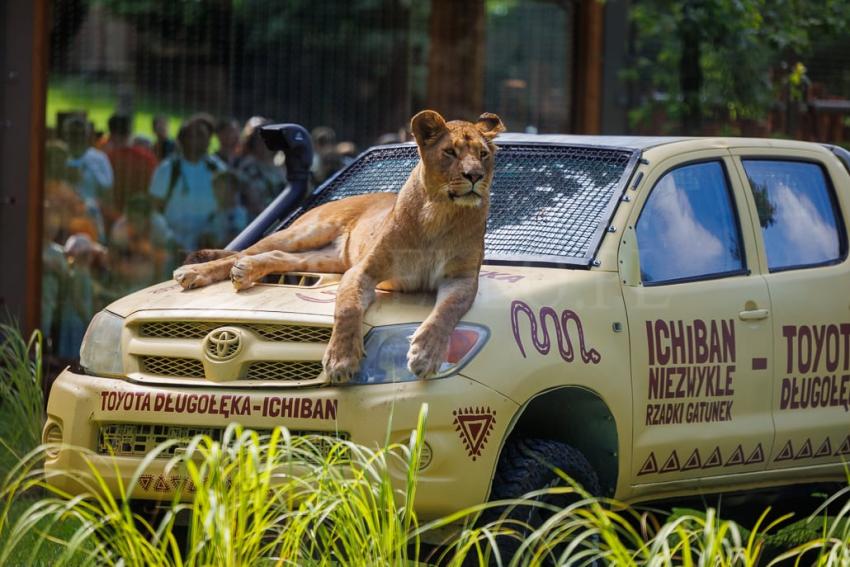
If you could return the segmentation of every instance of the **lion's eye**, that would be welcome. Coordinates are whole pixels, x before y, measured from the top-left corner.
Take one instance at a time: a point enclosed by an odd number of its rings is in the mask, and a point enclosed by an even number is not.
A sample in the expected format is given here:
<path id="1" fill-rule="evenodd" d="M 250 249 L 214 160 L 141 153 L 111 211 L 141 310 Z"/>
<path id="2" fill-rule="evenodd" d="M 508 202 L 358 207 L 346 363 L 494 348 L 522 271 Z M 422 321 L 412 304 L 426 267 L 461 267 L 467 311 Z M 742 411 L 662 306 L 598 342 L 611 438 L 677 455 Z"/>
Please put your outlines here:
<path id="1" fill-rule="evenodd" d="M 447 155 L 451 157 L 457 157 L 457 153 L 456 152 L 453 148 L 449 148 L 444 150 L 445 155 Z"/>
<path id="2" fill-rule="evenodd" d="M 489 151 L 485 150 L 482 150 L 480 154 L 480 158 L 482 159 L 486 159 L 490 155 Z"/>

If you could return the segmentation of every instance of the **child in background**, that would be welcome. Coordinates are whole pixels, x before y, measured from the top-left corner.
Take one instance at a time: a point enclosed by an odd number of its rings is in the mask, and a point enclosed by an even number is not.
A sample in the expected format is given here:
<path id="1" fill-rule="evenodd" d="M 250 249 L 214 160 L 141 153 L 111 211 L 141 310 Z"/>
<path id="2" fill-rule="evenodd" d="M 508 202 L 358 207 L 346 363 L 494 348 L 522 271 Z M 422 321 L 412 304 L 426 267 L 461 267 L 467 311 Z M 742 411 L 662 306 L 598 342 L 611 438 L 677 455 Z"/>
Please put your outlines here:
<path id="1" fill-rule="evenodd" d="M 91 239 L 88 235 L 80 233 L 70 236 L 64 245 L 64 252 L 68 262 L 68 283 L 62 304 L 57 355 L 66 361 L 78 358 L 82 340 L 88 324 L 95 311 L 95 279 L 92 274 L 93 263 L 103 260 L 106 252 L 105 248 Z"/>
<path id="2" fill-rule="evenodd" d="M 62 211 L 58 204 L 45 198 L 44 213 L 42 257 L 42 265 L 41 330 L 44 338 L 47 352 L 52 354 L 55 341 L 53 325 L 58 321 L 63 293 L 67 285 L 68 269 L 63 248 L 55 240 L 62 228 Z"/>
<path id="3" fill-rule="evenodd" d="M 230 169 L 216 174 L 213 179 L 213 190 L 217 205 L 217 209 L 209 216 L 204 234 L 200 237 L 200 248 L 223 248 L 248 225 L 248 211 L 239 203 L 240 187 L 240 177 Z"/>

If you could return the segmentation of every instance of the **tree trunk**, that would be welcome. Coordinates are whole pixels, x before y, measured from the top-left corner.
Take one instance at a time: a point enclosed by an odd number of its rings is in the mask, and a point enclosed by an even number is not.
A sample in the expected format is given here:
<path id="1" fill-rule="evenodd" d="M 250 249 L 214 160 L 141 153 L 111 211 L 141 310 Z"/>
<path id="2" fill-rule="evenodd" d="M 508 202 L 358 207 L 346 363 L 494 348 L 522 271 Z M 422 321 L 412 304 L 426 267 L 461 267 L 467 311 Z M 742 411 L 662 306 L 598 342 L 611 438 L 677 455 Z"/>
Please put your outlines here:
<path id="1" fill-rule="evenodd" d="M 692 4 L 686 1 L 684 8 L 683 20 L 679 30 L 679 36 L 682 49 L 681 53 L 679 78 L 681 91 L 683 99 L 682 126 L 682 133 L 686 135 L 699 135 L 702 131 L 702 111 L 700 98 L 703 79 L 701 64 L 701 31 L 698 23 L 691 12 Z"/>
<path id="2" fill-rule="evenodd" d="M 486 16 L 484 0 L 432 0 L 430 22 L 430 44 L 428 68 L 427 107 L 442 113 L 448 120 L 455 119 L 473 120 L 486 110 L 483 106 L 483 78 L 486 53 L 485 34 Z"/>

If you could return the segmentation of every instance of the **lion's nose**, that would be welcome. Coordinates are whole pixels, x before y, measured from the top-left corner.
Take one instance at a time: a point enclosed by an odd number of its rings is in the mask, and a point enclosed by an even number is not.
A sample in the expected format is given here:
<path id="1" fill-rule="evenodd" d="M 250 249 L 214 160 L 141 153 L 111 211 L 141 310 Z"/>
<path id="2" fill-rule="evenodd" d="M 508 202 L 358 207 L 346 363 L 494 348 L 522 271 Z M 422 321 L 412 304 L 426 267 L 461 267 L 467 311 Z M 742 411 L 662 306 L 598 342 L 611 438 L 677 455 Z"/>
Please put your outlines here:
<path id="1" fill-rule="evenodd" d="M 470 172 L 468 173 L 463 173 L 463 175 L 466 179 L 470 181 L 470 183 L 474 185 L 477 182 L 483 178 L 483 174 L 475 172 Z"/>

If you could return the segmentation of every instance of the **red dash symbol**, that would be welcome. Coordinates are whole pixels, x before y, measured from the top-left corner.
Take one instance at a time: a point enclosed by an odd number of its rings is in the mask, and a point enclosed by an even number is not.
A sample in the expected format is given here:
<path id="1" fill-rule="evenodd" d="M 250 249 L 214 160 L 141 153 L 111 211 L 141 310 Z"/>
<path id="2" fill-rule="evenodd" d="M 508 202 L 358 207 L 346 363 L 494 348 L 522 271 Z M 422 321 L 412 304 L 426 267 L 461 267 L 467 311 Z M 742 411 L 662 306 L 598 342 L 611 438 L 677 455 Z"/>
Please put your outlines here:
<path id="1" fill-rule="evenodd" d="M 257 404 L 253 406 L 254 411 L 258 411 L 261 410 L 261 405 Z"/>
<path id="2" fill-rule="evenodd" d="M 767 358 L 761 357 L 754 357 L 752 360 L 752 370 L 767 370 L 767 362 L 768 364 Z"/>

